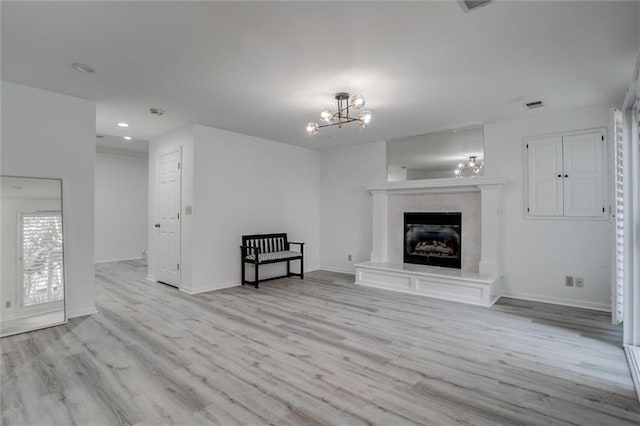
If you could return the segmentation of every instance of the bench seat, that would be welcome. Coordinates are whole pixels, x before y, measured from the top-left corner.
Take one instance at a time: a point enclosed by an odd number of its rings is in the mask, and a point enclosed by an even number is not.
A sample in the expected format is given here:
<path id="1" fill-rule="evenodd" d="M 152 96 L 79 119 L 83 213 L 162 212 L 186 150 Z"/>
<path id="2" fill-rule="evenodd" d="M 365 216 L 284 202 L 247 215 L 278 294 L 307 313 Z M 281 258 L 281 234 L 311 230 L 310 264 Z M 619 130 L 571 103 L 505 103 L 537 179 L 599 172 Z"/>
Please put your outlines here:
<path id="1" fill-rule="evenodd" d="M 258 258 L 258 263 L 264 263 L 275 260 L 293 259 L 297 259 L 302 257 L 301 252 L 291 251 L 277 251 L 279 252 L 263 253 L 259 253 Z M 255 261 L 255 254 L 251 254 L 246 256 L 246 260 Z"/>

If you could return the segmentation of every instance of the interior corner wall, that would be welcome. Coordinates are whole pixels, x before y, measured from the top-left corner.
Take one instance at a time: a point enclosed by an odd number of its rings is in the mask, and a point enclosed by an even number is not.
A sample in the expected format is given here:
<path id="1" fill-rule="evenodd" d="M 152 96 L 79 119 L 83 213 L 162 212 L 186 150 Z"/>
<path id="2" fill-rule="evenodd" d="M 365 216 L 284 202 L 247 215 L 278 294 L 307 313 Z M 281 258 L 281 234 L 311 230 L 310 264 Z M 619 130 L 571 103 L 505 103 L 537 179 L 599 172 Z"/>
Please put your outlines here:
<path id="1" fill-rule="evenodd" d="M 309 271 L 319 269 L 319 155 L 317 151 L 204 126 L 196 125 L 194 129 L 195 144 L 193 226 L 198 231 L 193 234 L 193 277 L 191 291 L 197 292 L 230 286 L 240 283 L 240 252 L 241 236 L 247 234 L 286 232 L 290 240 L 305 242 L 305 270 Z M 273 264 L 262 267 L 261 278 L 284 273 L 285 264 Z M 297 271 L 297 262 L 292 262 L 292 270 Z"/>
<path id="2" fill-rule="evenodd" d="M 485 176 L 506 178 L 508 182 L 503 195 L 502 222 L 504 287 L 500 293 L 506 296 L 606 310 L 610 310 L 611 280 L 612 221 L 608 220 L 569 219 L 527 219 L 525 213 L 525 137 L 593 128 L 607 128 L 609 148 L 611 147 L 610 112 L 608 107 L 589 108 L 555 112 L 542 112 L 529 119 L 485 124 L 484 133 Z M 584 278 L 584 288 L 565 287 L 566 275 Z M 611 173 L 611 160 L 609 160 L 607 173 Z M 606 200 L 610 203 L 610 194 Z M 611 186 L 608 180 L 607 189 Z"/>
<path id="3" fill-rule="evenodd" d="M 157 199 L 159 171 L 158 166 L 158 156 L 180 149 L 182 153 L 181 172 L 181 212 L 183 212 L 181 220 L 181 287 L 191 287 L 192 275 L 192 236 L 193 216 L 184 214 L 186 206 L 193 206 L 194 166 L 194 126 L 190 125 L 167 133 L 152 139 L 149 142 L 148 173 L 148 220 L 147 224 L 148 246 L 148 266 L 147 279 L 156 281 L 158 263 L 156 249 L 158 232 L 154 225 L 158 220 L 158 212 Z"/>
<path id="4" fill-rule="evenodd" d="M 96 155 L 95 186 L 95 262 L 100 262 L 143 258 L 147 248 L 148 214 L 148 159 L 146 153 L 108 153 L 98 151 Z"/>
<path id="5" fill-rule="evenodd" d="M 63 199 L 66 301 L 68 318 L 95 312 L 94 237 L 94 177 L 96 148 L 95 136 L 96 111 L 94 102 L 2 81 L 1 92 L 2 147 L 0 172 L 5 175 L 59 178 L 63 179 Z"/>
<path id="6" fill-rule="evenodd" d="M 385 183 L 387 179 L 386 158 L 386 141 L 324 150 L 320 152 L 320 261 L 321 269 L 339 272 L 354 273 L 354 263 L 370 260 L 372 241 L 372 205 L 371 196 L 365 187 L 369 185 Z M 348 260 L 348 254 L 352 254 L 352 261 Z"/>

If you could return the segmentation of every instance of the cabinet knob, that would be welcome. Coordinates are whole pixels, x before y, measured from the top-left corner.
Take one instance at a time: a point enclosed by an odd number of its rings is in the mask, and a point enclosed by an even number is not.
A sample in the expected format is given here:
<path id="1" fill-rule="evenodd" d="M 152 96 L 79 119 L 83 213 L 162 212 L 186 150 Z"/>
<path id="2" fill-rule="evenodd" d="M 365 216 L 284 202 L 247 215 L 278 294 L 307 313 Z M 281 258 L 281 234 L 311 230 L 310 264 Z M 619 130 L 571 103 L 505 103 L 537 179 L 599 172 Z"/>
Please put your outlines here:
<path id="1" fill-rule="evenodd" d="M 564 177 L 567 178 L 568 178 L 568 174 L 565 174 Z"/>
<path id="2" fill-rule="evenodd" d="M 557 177 L 560 178 L 563 176 L 560 174 L 558 174 Z"/>

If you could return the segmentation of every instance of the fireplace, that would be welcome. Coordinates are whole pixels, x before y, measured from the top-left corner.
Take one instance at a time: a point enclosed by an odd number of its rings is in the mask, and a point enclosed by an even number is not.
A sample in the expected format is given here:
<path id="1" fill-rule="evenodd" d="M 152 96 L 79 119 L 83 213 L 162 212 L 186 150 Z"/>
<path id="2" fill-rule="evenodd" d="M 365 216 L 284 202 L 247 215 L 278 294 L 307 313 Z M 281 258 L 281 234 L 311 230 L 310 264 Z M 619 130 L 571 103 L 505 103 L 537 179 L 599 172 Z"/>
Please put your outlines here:
<path id="1" fill-rule="evenodd" d="M 413 213 L 404 213 L 404 254 L 403 259 L 404 263 L 412 263 L 461 269 L 461 254 L 462 232 L 461 212 L 423 212 Z"/>

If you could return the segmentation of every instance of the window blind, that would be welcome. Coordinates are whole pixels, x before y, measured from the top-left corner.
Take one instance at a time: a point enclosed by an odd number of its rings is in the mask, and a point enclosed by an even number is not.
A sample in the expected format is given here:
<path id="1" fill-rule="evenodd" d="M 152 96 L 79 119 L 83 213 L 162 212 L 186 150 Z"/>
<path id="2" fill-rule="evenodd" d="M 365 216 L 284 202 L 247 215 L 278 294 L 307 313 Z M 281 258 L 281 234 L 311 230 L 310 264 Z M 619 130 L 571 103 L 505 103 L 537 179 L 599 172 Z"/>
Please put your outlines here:
<path id="1" fill-rule="evenodd" d="M 615 277 L 615 281 L 613 291 L 613 323 L 618 324 L 623 320 L 625 265 L 624 257 L 625 255 L 625 241 L 624 237 L 625 233 L 624 221 L 625 215 L 624 209 L 625 173 L 625 145 L 623 117 L 621 111 L 615 111 L 614 116 L 615 146 L 615 150 L 614 154 L 615 160 L 615 234 Z"/>
<path id="2" fill-rule="evenodd" d="M 63 263 L 62 240 L 62 219 L 60 213 L 24 213 L 21 218 L 21 255 L 23 292 L 22 303 L 24 307 L 56 301 L 63 299 Z"/>

